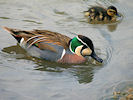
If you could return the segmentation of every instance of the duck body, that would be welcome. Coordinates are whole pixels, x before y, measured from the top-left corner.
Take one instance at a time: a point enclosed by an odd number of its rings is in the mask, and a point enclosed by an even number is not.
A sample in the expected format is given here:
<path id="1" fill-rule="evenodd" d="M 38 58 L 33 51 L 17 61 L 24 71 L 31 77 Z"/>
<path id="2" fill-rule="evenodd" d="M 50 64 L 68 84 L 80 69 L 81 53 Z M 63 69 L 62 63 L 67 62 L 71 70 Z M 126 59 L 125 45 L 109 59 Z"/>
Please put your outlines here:
<path id="1" fill-rule="evenodd" d="M 116 21 L 116 18 L 119 17 L 120 17 L 120 16 L 117 11 L 117 10 L 114 6 L 110 6 L 106 9 L 102 7 L 96 6 L 94 6 L 90 8 L 89 7 L 88 11 L 85 11 L 85 15 L 88 19 L 89 22 L 95 22 L 93 23 L 104 22 L 112 22 Z"/>
<path id="2" fill-rule="evenodd" d="M 93 58 L 100 62 L 102 62 L 102 59 L 97 56 L 94 51 L 95 50 L 90 50 L 93 49 L 93 45 L 91 40 L 90 39 L 84 36 L 80 35 L 72 39 L 66 36 L 56 32 L 52 32 L 47 30 L 40 30 L 26 31 L 4 27 L 4 29 L 8 31 L 18 42 L 22 48 L 23 48 L 32 56 L 40 58 L 51 61 L 60 62 L 58 63 L 63 63 L 76 64 L 83 63 L 87 60 L 86 59 L 85 55 L 86 56 L 92 55 Z M 90 42 L 90 47 L 86 47 L 89 46 L 81 40 L 85 38 L 84 42 L 87 38 L 88 39 L 87 42 Z"/>
<path id="3" fill-rule="evenodd" d="M 45 45 L 47 44 L 48 45 L 55 49 L 55 51 L 49 50 L 46 49 L 42 50 L 34 46 L 31 47 L 27 49 L 28 48 L 25 48 L 28 53 L 32 56 L 40 58 L 51 61 L 55 61 L 61 63 L 71 63 L 75 64 L 75 63 L 77 64 L 84 63 L 86 60 L 84 57 L 80 56 L 77 55 L 72 53 L 69 49 L 64 49 L 64 47 L 51 44 L 52 43 L 47 43 L 43 45 Z"/>

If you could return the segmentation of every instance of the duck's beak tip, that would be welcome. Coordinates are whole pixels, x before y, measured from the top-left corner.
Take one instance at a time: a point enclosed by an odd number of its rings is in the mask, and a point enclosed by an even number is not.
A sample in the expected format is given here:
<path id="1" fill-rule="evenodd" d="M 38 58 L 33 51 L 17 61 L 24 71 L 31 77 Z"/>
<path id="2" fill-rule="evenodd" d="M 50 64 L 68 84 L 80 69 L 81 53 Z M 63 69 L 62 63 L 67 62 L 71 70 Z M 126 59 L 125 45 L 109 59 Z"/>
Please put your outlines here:
<path id="1" fill-rule="evenodd" d="M 103 63 L 103 60 L 100 58 L 94 53 L 92 53 L 91 57 L 97 61 L 101 63 Z"/>
<path id="2" fill-rule="evenodd" d="M 116 16 L 120 17 L 122 16 L 118 13 L 117 12 Z"/>

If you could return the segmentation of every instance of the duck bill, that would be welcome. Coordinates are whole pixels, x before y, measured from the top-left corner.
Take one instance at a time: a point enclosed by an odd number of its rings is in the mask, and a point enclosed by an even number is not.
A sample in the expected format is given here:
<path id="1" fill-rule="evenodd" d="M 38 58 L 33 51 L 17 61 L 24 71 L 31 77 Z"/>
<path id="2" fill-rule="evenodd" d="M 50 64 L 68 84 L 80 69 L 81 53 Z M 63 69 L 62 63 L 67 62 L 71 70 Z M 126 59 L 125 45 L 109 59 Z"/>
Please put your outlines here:
<path id="1" fill-rule="evenodd" d="M 117 13 L 116 15 L 117 17 L 121 17 L 120 14 Z"/>
<path id="2" fill-rule="evenodd" d="M 97 56 L 95 52 L 94 51 L 91 55 L 92 58 L 101 63 L 103 62 L 103 60 Z"/>

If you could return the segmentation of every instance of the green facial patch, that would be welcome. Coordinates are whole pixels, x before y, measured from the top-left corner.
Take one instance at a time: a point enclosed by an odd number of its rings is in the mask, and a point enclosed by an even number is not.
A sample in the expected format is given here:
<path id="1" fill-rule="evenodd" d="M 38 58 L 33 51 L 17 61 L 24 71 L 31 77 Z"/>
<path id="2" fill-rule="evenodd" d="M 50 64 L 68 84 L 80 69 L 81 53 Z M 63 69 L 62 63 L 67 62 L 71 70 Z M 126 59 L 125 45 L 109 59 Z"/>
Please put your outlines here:
<path id="1" fill-rule="evenodd" d="M 77 47 L 83 45 L 77 38 L 78 37 L 74 37 L 71 41 L 70 43 L 70 47 L 69 47 L 71 51 L 75 53 L 76 46 Z"/>

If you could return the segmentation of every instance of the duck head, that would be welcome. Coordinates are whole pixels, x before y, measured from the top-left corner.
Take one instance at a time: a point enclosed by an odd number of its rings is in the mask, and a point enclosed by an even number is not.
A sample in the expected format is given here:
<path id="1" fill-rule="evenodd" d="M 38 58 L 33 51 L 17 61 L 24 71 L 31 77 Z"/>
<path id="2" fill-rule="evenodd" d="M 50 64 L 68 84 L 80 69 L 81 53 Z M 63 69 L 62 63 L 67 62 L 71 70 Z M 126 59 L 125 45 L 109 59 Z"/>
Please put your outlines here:
<path id="1" fill-rule="evenodd" d="M 107 9 L 107 14 L 112 17 L 115 16 L 121 17 L 120 16 L 117 11 L 116 7 L 112 6 L 109 6 Z"/>
<path id="2" fill-rule="evenodd" d="M 71 40 L 70 40 L 69 44 L 69 48 L 71 52 L 78 55 L 79 56 L 84 56 L 82 57 L 89 56 L 90 56 L 97 61 L 101 63 L 103 62 L 103 60 L 97 56 L 94 50 L 94 47 L 92 41 L 87 37 L 80 35 L 79 35 L 75 37 Z"/>

